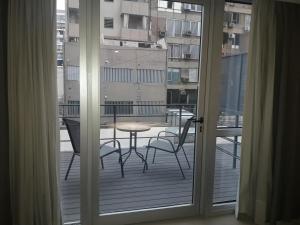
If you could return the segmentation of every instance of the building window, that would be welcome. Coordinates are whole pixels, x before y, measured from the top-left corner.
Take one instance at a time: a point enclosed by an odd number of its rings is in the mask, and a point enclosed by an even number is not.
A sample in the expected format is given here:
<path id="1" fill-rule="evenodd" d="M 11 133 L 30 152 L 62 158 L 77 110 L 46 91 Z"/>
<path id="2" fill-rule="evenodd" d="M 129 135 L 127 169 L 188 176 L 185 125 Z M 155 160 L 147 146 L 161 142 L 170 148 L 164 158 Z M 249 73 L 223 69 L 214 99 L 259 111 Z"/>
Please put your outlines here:
<path id="1" fill-rule="evenodd" d="M 80 70 L 79 66 L 67 66 L 66 70 L 67 76 L 67 80 L 70 80 L 79 81 L 80 77 Z"/>
<path id="2" fill-rule="evenodd" d="M 185 83 L 189 83 L 187 82 L 193 83 L 198 82 L 198 69 L 181 69 L 181 81 Z"/>
<path id="3" fill-rule="evenodd" d="M 105 17 L 104 20 L 104 28 L 113 28 L 113 18 Z"/>
<path id="4" fill-rule="evenodd" d="M 230 34 L 229 35 L 229 40 L 228 38 L 230 45 L 231 43 L 231 48 L 235 49 L 239 49 L 240 43 L 240 34 L 232 33 Z"/>
<path id="5" fill-rule="evenodd" d="M 251 19 L 251 15 L 245 15 L 245 31 L 249 31 L 248 32 L 250 31 Z"/>
<path id="6" fill-rule="evenodd" d="M 188 60 L 189 59 L 199 59 L 200 51 L 200 47 L 199 45 L 175 44 L 169 44 L 168 47 L 168 58 L 171 59 L 180 59 L 180 58 Z"/>
<path id="7" fill-rule="evenodd" d="M 153 83 L 160 84 L 164 83 L 165 70 L 160 70 L 142 69 L 138 69 L 137 72 L 137 82 L 140 83 Z"/>
<path id="8" fill-rule="evenodd" d="M 186 36 L 184 37 L 193 36 L 200 36 L 201 32 L 201 21 L 185 21 L 170 19 L 168 19 L 167 22 L 166 26 L 166 30 L 167 36 L 171 37 L 178 36 Z"/>
<path id="9" fill-rule="evenodd" d="M 188 45 L 184 44 L 183 46 L 182 44 L 182 55 L 183 59 L 199 59 L 200 51 L 200 49 L 198 45 Z"/>
<path id="10" fill-rule="evenodd" d="M 177 84 L 183 82 L 185 83 L 190 82 L 194 83 L 198 82 L 198 69 L 196 68 L 168 68 L 168 83 L 171 84 Z"/>
<path id="11" fill-rule="evenodd" d="M 224 22 L 228 24 L 227 26 L 230 28 L 232 28 L 235 24 L 239 24 L 240 18 L 240 13 L 232 12 L 225 12 L 224 18 Z"/>
<path id="12" fill-rule="evenodd" d="M 167 7 L 168 9 L 172 9 L 173 7 L 173 2 L 171 1 L 167 1 Z"/>
<path id="13" fill-rule="evenodd" d="M 115 113 L 121 115 L 133 114 L 133 101 L 105 101 L 105 114 L 113 114 Z"/>
<path id="14" fill-rule="evenodd" d="M 106 82 L 111 82 L 128 83 L 132 83 L 133 81 L 133 76 L 132 69 L 124 68 L 115 68 L 106 67 L 102 68 L 102 70 L 103 73 L 102 80 Z"/>
<path id="15" fill-rule="evenodd" d="M 168 83 L 172 84 L 173 83 L 180 83 L 181 79 L 180 70 L 179 68 L 168 68 Z"/>
<path id="16" fill-rule="evenodd" d="M 144 27 L 143 22 L 143 16 L 137 15 L 129 15 L 128 26 L 129 29 L 143 29 L 147 27 Z"/>
<path id="17" fill-rule="evenodd" d="M 181 58 L 181 45 L 179 44 L 169 44 L 168 47 L 168 58 Z"/>
<path id="18" fill-rule="evenodd" d="M 79 9 L 73 8 L 69 8 L 69 23 L 72 23 L 79 24 Z"/>

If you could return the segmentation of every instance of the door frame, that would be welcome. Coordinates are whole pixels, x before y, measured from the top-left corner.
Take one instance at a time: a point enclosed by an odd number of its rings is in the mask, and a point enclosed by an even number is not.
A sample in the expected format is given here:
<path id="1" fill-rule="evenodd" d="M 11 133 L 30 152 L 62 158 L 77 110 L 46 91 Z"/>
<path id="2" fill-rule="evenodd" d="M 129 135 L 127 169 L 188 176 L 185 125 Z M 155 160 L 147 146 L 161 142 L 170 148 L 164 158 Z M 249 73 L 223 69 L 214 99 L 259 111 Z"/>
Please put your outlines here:
<path id="1" fill-rule="evenodd" d="M 224 6 L 224 0 L 181 0 L 181 2 L 188 3 L 200 4 L 204 6 L 204 13 L 202 26 L 201 63 L 200 75 L 198 93 L 198 117 L 204 117 L 203 132 L 198 125 L 197 130 L 195 154 L 194 183 L 193 204 L 158 208 L 147 210 L 139 210 L 132 212 L 127 212 L 99 215 L 98 211 L 99 187 L 98 177 L 99 173 L 99 162 L 98 158 L 100 113 L 100 84 L 99 78 L 100 70 L 99 66 L 100 46 L 100 0 L 80 0 L 80 88 L 81 140 L 80 175 L 81 179 L 80 183 L 81 195 L 81 225 L 96 224 L 114 225 L 123 224 L 129 224 L 157 220 L 200 215 L 207 215 L 211 210 L 213 193 L 214 163 L 215 141 L 216 133 L 217 111 L 218 106 L 215 100 L 218 96 L 218 91 L 217 84 L 220 67 Z"/>

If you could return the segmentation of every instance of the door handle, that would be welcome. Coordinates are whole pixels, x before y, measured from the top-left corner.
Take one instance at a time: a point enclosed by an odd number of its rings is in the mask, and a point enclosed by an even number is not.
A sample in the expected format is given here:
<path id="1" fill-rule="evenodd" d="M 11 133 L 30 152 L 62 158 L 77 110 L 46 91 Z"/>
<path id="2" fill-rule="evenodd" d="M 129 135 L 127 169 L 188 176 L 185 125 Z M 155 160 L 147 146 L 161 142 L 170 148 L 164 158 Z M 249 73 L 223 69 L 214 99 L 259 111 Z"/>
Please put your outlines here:
<path id="1" fill-rule="evenodd" d="M 196 119 L 192 122 L 203 124 L 204 120 L 204 118 L 202 117 L 198 118 L 200 119 Z"/>

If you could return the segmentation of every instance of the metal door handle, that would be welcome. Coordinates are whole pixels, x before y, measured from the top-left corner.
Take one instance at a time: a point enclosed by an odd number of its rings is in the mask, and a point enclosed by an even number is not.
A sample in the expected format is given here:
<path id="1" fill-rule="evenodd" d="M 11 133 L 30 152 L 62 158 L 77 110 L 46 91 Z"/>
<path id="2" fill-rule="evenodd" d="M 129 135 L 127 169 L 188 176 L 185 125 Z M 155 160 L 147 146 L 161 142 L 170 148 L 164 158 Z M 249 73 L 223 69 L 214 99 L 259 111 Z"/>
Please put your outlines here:
<path id="1" fill-rule="evenodd" d="M 198 118 L 200 119 L 196 119 L 192 122 L 203 124 L 204 120 L 204 118 L 202 117 Z"/>

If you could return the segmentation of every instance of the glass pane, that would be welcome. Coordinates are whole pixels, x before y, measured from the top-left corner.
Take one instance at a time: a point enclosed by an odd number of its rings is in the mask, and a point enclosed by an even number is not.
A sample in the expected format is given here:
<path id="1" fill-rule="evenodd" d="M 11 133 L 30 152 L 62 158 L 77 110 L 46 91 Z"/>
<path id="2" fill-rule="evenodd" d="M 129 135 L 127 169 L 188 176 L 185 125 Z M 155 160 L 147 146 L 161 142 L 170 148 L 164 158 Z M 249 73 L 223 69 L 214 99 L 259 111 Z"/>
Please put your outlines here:
<path id="1" fill-rule="evenodd" d="M 59 111 L 60 137 L 60 179 L 61 201 L 63 221 L 65 224 L 76 223 L 80 223 L 80 82 L 79 51 L 79 2 L 68 0 L 57 0 L 57 80 Z"/>
<path id="2" fill-rule="evenodd" d="M 183 4 L 179 2 L 156 0 L 148 0 L 130 1 L 124 0 L 107 2 L 101 0 L 101 26 L 105 17 L 113 18 L 113 29 L 107 29 L 101 27 L 100 77 L 100 121 L 99 178 L 99 206 L 98 211 L 100 215 L 129 211 L 141 210 L 182 205 L 189 205 L 193 204 L 195 125 L 188 120 L 197 114 L 198 87 L 197 83 L 198 79 L 200 47 L 200 24 L 202 20 L 202 6 L 194 5 L 193 11 L 184 9 Z M 186 23 L 186 34 L 182 34 L 182 23 Z M 184 45 L 186 55 L 183 58 L 182 49 Z M 192 49 L 185 43 L 194 43 Z M 152 147 L 157 145 L 165 151 Z M 192 36 L 191 25 L 192 21 L 194 34 Z M 160 133 L 159 143 L 155 141 Z M 145 129 L 139 129 L 142 124 Z"/>
<path id="3" fill-rule="evenodd" d="M 241 131 L 243 124 L 243 102 L 245 91 L 245 85 L 247 68 L 248 46 L 250 31 L 251 10 L 252 6 L 247 4 L 229 3 L 225 3 L 225 12 L 223 32 L 222 58 L 221 91 L 219 113 L 219 117 L 217 125 L 218 137 L 216 141 L 215 181 L 214 186 L 214 198 L 213 200 L 215 204 L 220 203 L 233 202 L 236 200 L 237 186 L 239 175 L 240 146 L 241 142 Z"/>

